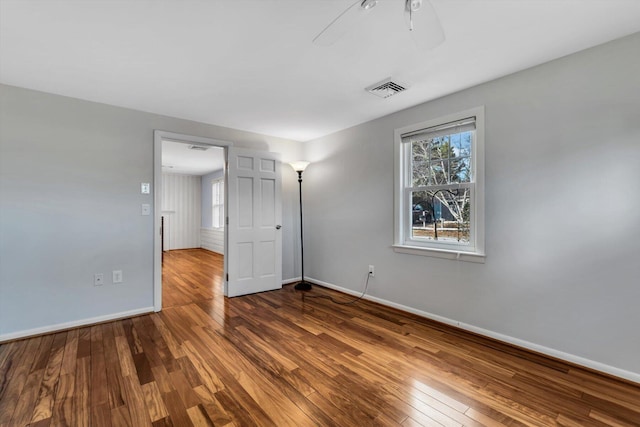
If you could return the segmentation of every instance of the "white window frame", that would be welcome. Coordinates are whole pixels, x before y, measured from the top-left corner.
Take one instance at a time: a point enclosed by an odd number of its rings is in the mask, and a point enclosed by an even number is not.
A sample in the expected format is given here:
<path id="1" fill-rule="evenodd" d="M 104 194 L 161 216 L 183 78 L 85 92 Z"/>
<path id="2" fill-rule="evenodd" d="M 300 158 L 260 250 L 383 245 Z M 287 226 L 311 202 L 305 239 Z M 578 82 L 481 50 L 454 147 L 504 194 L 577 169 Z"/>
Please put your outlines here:
<path id="1" fill-rule="evenodd" d="M 224 201 L 225 203 L 224 193 L 225 189 L 224 184 L 224 178 L 217 178 L 211 180 L 211 193 L 212 199 L 211 203 L 212 227 L 218 229 L 223 229 L 225 224 L 225 210 Z M 214 191 L 217 186 L 217 191 L 219 194 L 221 189 L 222 193 L 222 197 L 221 200 L 215 200 L 220 198 L 215 196 Z M 219 210 L 219 222 L 215 223 L 215 214 L 216 210 Z"/>
<path id="2" fill-rule="evenodd" d="M 485 258 L 484 202 L 484 106 L 478 107 L 401 128 L 395 129 L 394 136 L 394 159 L 395 163 L 394 184 L 394 241 L 393 248 L 395 252 L 483 263 Z M 413 132 L 465 119 L 470 117 L 475 117 L 476 130 L 472 143 L 472 178 L 470 230 L 471 228 L 470 245 L 466 246 L 459 246 L 455 244 L 433 241 L 411 239 L 412 216 L 411 193 L 412 187 L 406 185 L 411 168 L 411 149 L 402 140 L 402 135 Z M 450 187 L 457 188 L 456 184 Z"/>

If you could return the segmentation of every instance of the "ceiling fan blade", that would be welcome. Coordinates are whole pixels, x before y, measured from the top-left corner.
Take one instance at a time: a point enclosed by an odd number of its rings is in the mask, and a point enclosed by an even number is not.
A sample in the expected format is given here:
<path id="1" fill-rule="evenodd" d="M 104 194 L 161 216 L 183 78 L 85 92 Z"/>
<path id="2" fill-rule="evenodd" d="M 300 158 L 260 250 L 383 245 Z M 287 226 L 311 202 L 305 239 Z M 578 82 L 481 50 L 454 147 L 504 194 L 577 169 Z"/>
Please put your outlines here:
<path id="1" fill-rule="evenodd" d="M 351 30 L 366 13 L 370 9 L 362 8 L 363 0 L 357 0 L 338 16 L 313 39 L 314 44 L 322 46 L 328 46 L 332 45 Z"/>
<path id="2" fill-rule="evenodd" d="M 405 18 L 412 38 L 419 50 L 427 50 L 432 49 L 444 42 L 445 36 L 440 20 L 434 8 L 429 0 L 422 0 L 419 2 L 408 0 L 405 9 Z M 419 7 L 415 8 L 411 3 L 420 3 Z"/>

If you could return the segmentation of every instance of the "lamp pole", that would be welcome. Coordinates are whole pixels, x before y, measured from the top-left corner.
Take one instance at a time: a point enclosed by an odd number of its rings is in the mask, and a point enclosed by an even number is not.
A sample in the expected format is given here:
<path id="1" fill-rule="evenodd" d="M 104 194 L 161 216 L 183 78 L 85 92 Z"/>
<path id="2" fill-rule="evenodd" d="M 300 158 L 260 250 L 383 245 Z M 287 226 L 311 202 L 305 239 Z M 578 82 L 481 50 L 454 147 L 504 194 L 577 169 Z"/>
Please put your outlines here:
<path id="1" fill-rule="evenodd" d="M 299 191 L 299 200 L 300 222 L 300 239 L 301 261 L 301 281 L 293 287 L 297 290 L 308 291 L 312 288 L 311 283 L 305 281 L 304 270 L 304 249 L 303 226 L 303 216 L 302 193 L 302 175 L 309 162 L 300 161 L 291 163 L 291 165 L 298 175 Z"/>

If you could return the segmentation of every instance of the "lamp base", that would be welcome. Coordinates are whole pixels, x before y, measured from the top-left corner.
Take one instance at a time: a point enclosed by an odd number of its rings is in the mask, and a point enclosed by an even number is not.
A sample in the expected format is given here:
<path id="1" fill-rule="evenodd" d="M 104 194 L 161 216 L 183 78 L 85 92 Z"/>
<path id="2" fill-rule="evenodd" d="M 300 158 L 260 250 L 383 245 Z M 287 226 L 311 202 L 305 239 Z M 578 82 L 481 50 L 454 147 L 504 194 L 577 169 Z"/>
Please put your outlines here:
<path id="1" fill-rule="evenodd" d="M 297 284 L 294 287 L 295 290 L 308 291 L 309 291 L 313 288 L 312 287 L 311 283 L 304 281 L 302 281 Z"/>

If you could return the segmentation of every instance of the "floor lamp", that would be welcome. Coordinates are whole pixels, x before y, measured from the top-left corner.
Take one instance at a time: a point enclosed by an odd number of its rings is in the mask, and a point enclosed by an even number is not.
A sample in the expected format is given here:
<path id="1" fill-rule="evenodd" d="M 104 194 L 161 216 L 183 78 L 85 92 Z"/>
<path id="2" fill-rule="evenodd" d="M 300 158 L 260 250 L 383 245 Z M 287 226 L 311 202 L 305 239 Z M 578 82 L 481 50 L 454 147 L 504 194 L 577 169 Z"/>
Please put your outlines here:
<path id="1" fill-rule="evenodd" d="M 309 291 L 312 287 L 311 283 L 305 281 L 304 270 L 303 227 L 302 193 L 302 174 L 307 166 L 309 165 L 309 162 L 303 161 L 290 162 L 291 167 L 298 173 L 299 193 L 300 224 L 300 238 L 301 260 L 301 281 L 295 285 L 295 290 Z"/>

